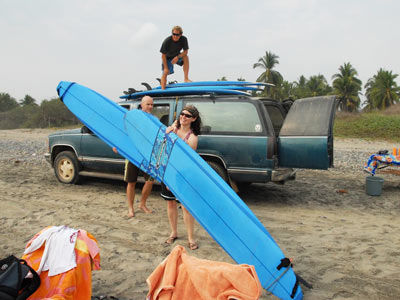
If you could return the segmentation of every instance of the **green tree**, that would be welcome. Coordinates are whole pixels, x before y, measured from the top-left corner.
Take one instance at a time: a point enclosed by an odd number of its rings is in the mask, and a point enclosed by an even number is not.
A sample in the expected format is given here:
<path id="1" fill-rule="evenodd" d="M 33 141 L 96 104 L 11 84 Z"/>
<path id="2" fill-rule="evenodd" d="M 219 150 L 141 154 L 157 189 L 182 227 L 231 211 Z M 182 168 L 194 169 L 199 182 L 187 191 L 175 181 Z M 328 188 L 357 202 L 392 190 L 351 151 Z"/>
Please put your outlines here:
<path id="1" fill-rule="evenodd" d="M 19 106 L 17 101 L 7 93 L 0 93 L 0 112 L 3 112 L 11 110 Z"/>
<path id="2" fill-rule="evenodd" d="M 41 120 L 37 122 L 39 122 L 41 127 L 55 127 L 80 123 L 77 119 L 58 98 L 55 98 L 50 100 L 43 100 L 40 106 L 41 114 Z"/>
<path id="3" fill-rule="evenodd" d="M 350 111 L 348 112 L 356 111 L 359 107 L 361 101 L 359 95 L 362 88 L 362 84 L 361 80 L 356 77 L 358 74 L 355 68 L 349 63 L 345 63 L 339 67 L 339 73 L 337 73 L 332 76 L 333 82 L 333 90 L 334 94 L 338 96 L 339 100 L 339 108 L 343 111 Z"/>
<path id="4" fill-rule="evenodd" d="M 218 81 L 227 81 L 227 78 L 224 76 L 219 79 L 216 80 Z"/>
<path id="5" fill-rule="evenodd" d="M 321 74 L 317 75 L 310 76 L 310 77 L 307 81 L 306 85 L 307 91 L 308 96 L 314 97 L 317 96 L 321 96 L 329 94 L 332 90 L 332 89 L 327 82 L 326 78 Z"/>
<path id="6" fill-rule="evenodd" d="M 40 114 L 40 110 L 37 104 L 30 104 L 28 105 L 15 107 L 14 109 L 4 112 L 0 113 L 0 128 L 3 129 L 27 128 L 34 128 L 38 127 L 38 124 L 32 121 Z"/>
<path id="7" fill-rule="evenodd" d="M 253 68 L 260 68 L 264 70 L 257 79 L 256 81 L 259 82 L 269 83 L 277 86 L 282 83 L 283 79 L 282 75 L 278 71 L 274 70 L 275 66 L 279 63 L 278 58 L 280 57 L 267 50 L 265 56 L 259 58 L 257 63 L 253 63 Z M 265 91 L 266 96 L 276 99 L 277 95 L 278 95 L 277 88 L 273 86 L 266 86 Z"/>
<path id="8" fill-rule="evenodd" d="M 279 83 L 278 90 L 278 99 L 282 100 L 287 99 L 294 99 L 294 93 L 295 83 L 293 82 L 289 82 L 285 80 L 284 79 L 280 85 Z"/>
<path id="9" fill-rule="evenodd" d="M 381 68 L 373 77 L 369 79 L 365 86 L 366 90 L 366 104 L 367 102 L 366 109 L 384 109 L 398 102 L 399 102 L 400 89 L 395 81 L 399 74 L 393 74 L 392 71 L 387 71 Z"/>
<path id="10" fill-rule="evenodd" d="M 37 105 L 36 102 L 36 100 L 29 95 L 25 95 L 24 99 L 20 100 L 20 105 L 24 106 L 29 105 Z"/>
<path id="11" fill-rule="evenodd" d="M 247 81 L 243 78 L 241 77 L 236 80 L 238 81 Z"/>
<path id="12" fill-rule="evenodd" d="M 293 93 L 294 99 L 298 99 L 308 97 L 307 86 L 307 80 L 305 76 L 303 75 L 302 74 L 299 78 L 299 80 L 294 82 L 293 85 Z"/>

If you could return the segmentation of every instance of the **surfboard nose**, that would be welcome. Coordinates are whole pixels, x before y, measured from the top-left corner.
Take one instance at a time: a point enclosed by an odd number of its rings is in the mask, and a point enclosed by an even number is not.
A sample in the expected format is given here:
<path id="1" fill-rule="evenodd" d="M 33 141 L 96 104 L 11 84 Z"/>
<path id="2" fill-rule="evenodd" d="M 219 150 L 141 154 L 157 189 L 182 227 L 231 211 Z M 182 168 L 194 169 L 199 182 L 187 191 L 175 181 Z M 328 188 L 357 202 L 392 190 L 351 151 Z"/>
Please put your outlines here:
<path id="1" fill-rule="evenodd" d="M 67 91 L 74 83 L 75 82 L 62 81 L 58 84 L 57 88 L 57 92 L 61 101 L 63 101 L 63 97 L 64 95 Z"/>

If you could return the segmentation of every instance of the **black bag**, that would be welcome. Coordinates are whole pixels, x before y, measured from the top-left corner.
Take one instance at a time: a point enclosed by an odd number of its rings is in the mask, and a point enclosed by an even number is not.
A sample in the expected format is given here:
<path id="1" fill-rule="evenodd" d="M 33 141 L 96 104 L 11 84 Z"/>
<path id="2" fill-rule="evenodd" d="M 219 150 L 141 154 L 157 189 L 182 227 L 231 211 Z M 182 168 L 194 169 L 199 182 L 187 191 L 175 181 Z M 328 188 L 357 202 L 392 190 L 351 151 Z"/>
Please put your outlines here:
<path id="1" fill-rule="evenodd" d="M 4 259 L 0 260 L 0 300 L 22 300 L 26 299 L 36 291 L 40 285 L 40 278 L 34 269 L 33 269 L 27 264 L 25 260 L 19 259 L 12 255 Z M 25 278 L 30 271 L 34 277 L 30 278 Z"/>

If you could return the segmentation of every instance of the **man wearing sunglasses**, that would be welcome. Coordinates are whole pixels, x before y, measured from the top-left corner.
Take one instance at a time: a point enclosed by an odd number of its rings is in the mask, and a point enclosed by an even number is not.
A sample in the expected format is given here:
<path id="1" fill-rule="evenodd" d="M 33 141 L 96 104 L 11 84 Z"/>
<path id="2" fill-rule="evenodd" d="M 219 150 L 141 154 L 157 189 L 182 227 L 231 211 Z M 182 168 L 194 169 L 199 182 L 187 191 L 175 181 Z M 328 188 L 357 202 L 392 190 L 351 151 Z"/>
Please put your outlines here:
<path id="1" fill-rule="evenodd" d="M 161 85 L 162 89 L 165 89 L 167 80 L 167 76 L 174 73 L 174 65 L 177 64 L 183 66 L 184 76 L 184 82 L 191 82 L 188 77 L 189 70 L 188 45 L 188 41 L 186 37 L 182 35 L 184 30 L 179 26 L 174 26 L 172 30 L 172 35 L 166 38 L 162 44 L 160 51 L 162 54 L 162 70 Z"/>

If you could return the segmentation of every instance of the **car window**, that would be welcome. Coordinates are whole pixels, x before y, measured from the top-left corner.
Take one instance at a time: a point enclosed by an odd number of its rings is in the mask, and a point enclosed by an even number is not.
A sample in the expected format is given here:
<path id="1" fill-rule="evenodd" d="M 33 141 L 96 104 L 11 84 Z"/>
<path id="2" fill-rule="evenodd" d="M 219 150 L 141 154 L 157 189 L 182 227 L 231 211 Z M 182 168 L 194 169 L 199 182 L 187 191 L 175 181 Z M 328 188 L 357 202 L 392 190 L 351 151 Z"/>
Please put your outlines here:
<path id="1" fill-rule="evenodd" d="M 169 120 L 170 109 L 170 105 L 168 104 L 154 104 L 152 114 L 158 118 L 164 125 L 168 126 Z M 139 108 L 140 110 L 140 103 L 135 103 L 131 104 L 118 104 L 121 106 L 129 110 L 132 109 Z"/>
<path id="2" fill-rule="evenodd" d="M 189 101 L 185 103 L 193 105 L 199 110 L 202 121 L 202 134 L 217 133 L 228 133 L 260 134 L 263 130 L 262 123 L 256 108 L 254 104 L 250 102 L 225 102 L 227 101 L 219 102 L 207 101 L 201 100 L 203 101 Z"/>
<path id="3" fill-rule="evenodd" d="M 167 126 L 168 125 L 170 110 L 170 105 L 168 104 L 155 104 L 153 108 L 153 110 L 152 114 L 157 117 L 160 121 L 162 123 Z"/>
<path id="4" fill-rule="evenodd" d="M 276 135 L 278 135 L 283 123 L 284 119 L 284 118 L 280 109 L 277 107 L 273 105 L 265 105 L 266 108 L 270 117 Z"/>

